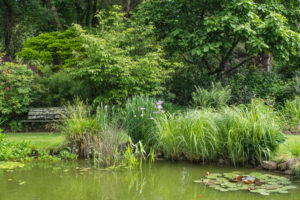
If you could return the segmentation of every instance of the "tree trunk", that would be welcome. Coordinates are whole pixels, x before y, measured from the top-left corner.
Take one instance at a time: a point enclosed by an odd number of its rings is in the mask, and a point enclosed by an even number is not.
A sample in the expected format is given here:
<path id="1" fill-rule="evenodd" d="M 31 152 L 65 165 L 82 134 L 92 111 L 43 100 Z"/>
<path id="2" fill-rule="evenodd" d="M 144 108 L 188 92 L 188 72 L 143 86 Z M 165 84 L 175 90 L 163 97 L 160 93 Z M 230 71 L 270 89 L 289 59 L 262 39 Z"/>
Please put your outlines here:
<path id="1" fill-rule="evenodd" d="M 92 26 L 95 27 L 96 27 L 97 21 L 96 13 L 97 11 L 97 0 L 94 0 L 93 7 L 93 13 Z"/>
<path id="2" fill-rule="evenodd" d="M 82 25 L 82 19 L 81 15 L 82 11 L 81 13 L 82 9 L 80 7 L 80 3 L 79 5 L 78 1 L 75 1 L 74 5 L 76 10 L 76 17 L 77 19 L 76 20 L 78 24 Z"/>
<path id="3" fill-rule="evenodd" d="M 14 19 L 14 14 L 12 6 L 5 0 L 3 2 L 5 6 L 2 17 L 3 23 L 4 32 L 3 30 L 4 38 L 4 50 L 7 54 L 9 56 L 13 56 L 11 55 L 10 54 L 10 45 L 13 29 L 15 24 Z"/>
<path id="4" fill-rule="evenodd" d="M 124 5 L 125 17 L 128 18 L 130 17 L 130 8 L 131 0 L 125 0 Z"/>
<path id="5" fill-rule="evenodd" d="M 48 4 L 50 5 L 50 9 L 52 13 L 56 27 L 57 29 L 61 29 L 63 28 L 61 22 L 60 22 L 56 7 L 55 6 L 54 4 L 51 4 L 51 0 L 48 0 Z"/>
<path id="6" fill-rule="evenodd" d="M 87 0 L 87 4 L 88 2 L 87 6 L 86 19 L 86 26 L 88 27 L 90 24 L 90 18 L 91 4 L 91 0 Z"/>
<path id="7" fill-rule="evenodd" d="M 260 54 L 261 58 L 261 63 L 263 66 L 266 72 L 270 73 L 271 71 L 271 52 L 266 52 L 268 53 L 263 52 Z"/>

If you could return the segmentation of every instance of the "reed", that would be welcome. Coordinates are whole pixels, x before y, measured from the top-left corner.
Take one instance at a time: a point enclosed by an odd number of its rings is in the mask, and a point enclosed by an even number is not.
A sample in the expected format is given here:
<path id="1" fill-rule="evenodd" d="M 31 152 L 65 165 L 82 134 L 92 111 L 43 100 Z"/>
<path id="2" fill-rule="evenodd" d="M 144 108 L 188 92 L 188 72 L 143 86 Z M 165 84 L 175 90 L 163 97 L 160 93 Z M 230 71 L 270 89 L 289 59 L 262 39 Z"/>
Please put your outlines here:
<path id="1" fill-rule="evenodd" d="M 267 106 L 260 100 L 255 100 L 248 106 L 230 107 L 226 107 L 218 111 L 211 109 L 191 110 L 184 113 L 180 113 L 171 115 L 167 115 L 156 121 L 158 129 L 157 134 L 158 142 L 157 149 L 162 151 L 165 156 L 174 159 L 180 159 L 184 158 L 193 161 L 203 161 L 216 160 L 216 158 L 222 158 L 230 162 L 235 165 L 242 163 L 255 162 L 261 162 L 262 159 L 268 159 L 270 156 L 284 140 L 284 138 L 281 132 L 282 128 L 279 115 L 271 108 Z"/>

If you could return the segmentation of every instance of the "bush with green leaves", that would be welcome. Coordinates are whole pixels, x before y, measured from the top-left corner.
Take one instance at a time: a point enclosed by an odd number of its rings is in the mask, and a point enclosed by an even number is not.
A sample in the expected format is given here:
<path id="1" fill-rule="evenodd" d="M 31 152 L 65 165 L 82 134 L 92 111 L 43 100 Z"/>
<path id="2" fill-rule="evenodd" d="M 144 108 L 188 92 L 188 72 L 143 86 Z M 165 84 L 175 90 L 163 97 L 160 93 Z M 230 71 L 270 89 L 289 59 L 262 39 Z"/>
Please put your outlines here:
<path id="1" fill-rule="evenodd" d="M 18 120 L 21 115 L 25 113 L 28 109 L 33 100 L 32 98 L 37 90 L 38 90 L 39 86 L 34 80 L 34 74 L 31 70 L 27 69 L 27 66 L 13 63 L 6 62 L 2 65 L 0 65 L 0 121 L 6 121 L 6 123 L 12 120 Z"/>
<path id="2" fill-rule="evenodd" d="M 268 73 L 261 71 L 250 70 L 238 73 L 231 77 L 224 78 L 222 81 L 224 85 L 230 85 L 232 92 L 232 97 L 229 103 L 242 104 L 246 104 L 250 103 L 253 98 L 272 99 L 274 100 L 276 104 L 281 105 L 285 102 L 285 100 L 290 98 L 295 95 L 295 90 L 289 82 L 279 75 L 274 73 Z"/>
<path id="3" fill-rule="evenodd" d="M 92 88 L 88 85 L 79 80 L 75 80 L 69 73 L 64 70 L 61 70 L 57 72 L 50 72 L 46 73 L 42 76 L 36 76 L 36 82 L 40 84 L 41 89 L 37 92 L 33 102 L 32 103 L 35 107 L 39 106 L 44 107 L 58 106 L 59 107 L 64 105 L 68 102 L 73 102 L 74 98 L 78 97 L 85 100 L 93 98 L 93 92 Z"/>
<path id="4" fill-rule="evenodd" d="M 218 111 L 209 108 L 205 108 L 200 110 L 191 110 L 184 113 L 175 114 L 163 117 L 156 121 L 158 126 L 157 137 L 157 150 L 162 151 L 165 156 L 172 159 L 180 159 L 184 158 L 193 161 L 213 161 L 217 158 L 222 158 L 235 165 L 243 163 L 247 163 L 260 162 L 264 159 L 270 158 L 271 153 L 275 151 L 278 147 L 285 139 L 282 133 L 281 119 L 273 109 L 267 106 L 261 101 L 256 100 L 252 102 L 249 106 L 230 107 L 226 107 Z"/>
<path id="5" fill-rule="evenodd" d="M 162 48 L 156 40 L 153 34 L 153 26 L 138 23 L 138 19 L 132 19 L 124 20 L 123 14 L 120 7 L 114 7 L 110 11 L 102 11 L 98 14 L 100 23 L 97 30 L 91 33 L 84 32 L 78 25 L 77 30 L 81 33 L 80 37 L 85 43 L 87 51 L 87 58 L 80 62 L 79 67 L 71 72 L 78 80 L 82 80 L 95 89 L 94 93 L 97 97 L 94 103 L 115 104 L 123 104 L 130 96 L 144 94 L 152 96 L 162 94 L 164 90 L 164 82 L 167 76 L 168 69 L 170 65 L 164 58 L 164 53 Z"/>
<path id="6" fill-rule="evenodd" d="M 212 83 L 210 90 L 195 86 L 196 91 L 192 93 L 192 97 L 193 101 L 192 104 L 194 107 L 205 108 L 215 108 L 217 109 L 227 105 L 231 97 L 231 90 L 229 86 L 223 87 L 220 82 L 216 83 Z"/>
<path id="7" fill-rule="evenodd" d="M 79 34 L 74 27 L 72 27 L 63 32 L 57 32 L 43 33 L 39 35 L 28 40 L 24 45 L 22 51 L 17 54 L 20 59 L 27 61 L 31 64 L 36 64 L 51 65 L 55 68 L 77 67 L 77 62 L 84 58 L 86 53 L 82 42 L 79 37 Z"/>
<path id="8" fill-rule="evenodd" d="M 26 159 L 31 156 L 32 156 L 33 152 L 32 147 L 29 143 L 24 142 L 20 143 L 13 143 L 9 142 L 5 139 L 3 133 L 2 135 L 0 131 L 0 161 L 7 160 L 22 160 Z"/>

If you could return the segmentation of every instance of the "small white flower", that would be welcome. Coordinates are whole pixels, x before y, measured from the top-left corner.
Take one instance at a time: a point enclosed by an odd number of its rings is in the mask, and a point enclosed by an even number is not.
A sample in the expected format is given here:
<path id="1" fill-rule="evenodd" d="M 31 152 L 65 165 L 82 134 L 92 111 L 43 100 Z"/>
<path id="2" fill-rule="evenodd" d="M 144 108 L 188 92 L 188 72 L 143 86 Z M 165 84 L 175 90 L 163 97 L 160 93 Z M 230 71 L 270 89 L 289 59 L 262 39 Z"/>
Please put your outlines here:
<path id="1" fill-rule="evenodd" d="M 146 109 L 143 107 L 141 107 L 140 110 L 142 110 L 142 111 Z"/>
<path id="2" fill-rule="evenodd" d="M 136 115 L 133 116 L 136 118 Z"/>

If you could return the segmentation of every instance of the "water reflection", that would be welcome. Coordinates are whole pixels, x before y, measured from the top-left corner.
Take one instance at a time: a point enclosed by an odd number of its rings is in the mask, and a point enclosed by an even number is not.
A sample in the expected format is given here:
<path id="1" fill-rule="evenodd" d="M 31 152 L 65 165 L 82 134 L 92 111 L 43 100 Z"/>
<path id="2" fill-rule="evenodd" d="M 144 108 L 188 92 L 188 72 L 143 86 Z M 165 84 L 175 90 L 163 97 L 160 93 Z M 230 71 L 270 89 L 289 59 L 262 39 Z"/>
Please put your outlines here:
<path id="1" fill-rule="evenodd" d="M 268 198 L 257 194 L 247 193 L 246 191 L 230 192 L 223 193 L 212 189 L 200 184 L 193 183 L 193 181 L 204 176 L 206 171 L 214 173 L 230 172 L 238 170 L 247 173 L 256 170 L 234 169 L 227 167 L 223 167 L 196 165 L 186 163 L 156 162 L 151 168 L 145 167 L 140 170 L 108 170 L 93 168 L 92 164 L 86 161 L 79 162 L 37 163 L 27 163 L 24 168 L 17 169 L 10 173 L 4 171 L 0 172 L 0 200 L 35 200 L 39 199 L 44 200 L 52 199 L 67 200 L 150 200 L 179 200 L 218 199 L 227 200 L 241 199 L 245 200 L 256 199 L 267 199 L 282 200 L 287 199 L 298 200 L 300 195 L 300 189 L 293 190 L 288 194 L 271 194 Z M 25 181 L 21 186 L 18 180 Z M 299 183 L 294 184 L 300 188 Z"/>

